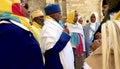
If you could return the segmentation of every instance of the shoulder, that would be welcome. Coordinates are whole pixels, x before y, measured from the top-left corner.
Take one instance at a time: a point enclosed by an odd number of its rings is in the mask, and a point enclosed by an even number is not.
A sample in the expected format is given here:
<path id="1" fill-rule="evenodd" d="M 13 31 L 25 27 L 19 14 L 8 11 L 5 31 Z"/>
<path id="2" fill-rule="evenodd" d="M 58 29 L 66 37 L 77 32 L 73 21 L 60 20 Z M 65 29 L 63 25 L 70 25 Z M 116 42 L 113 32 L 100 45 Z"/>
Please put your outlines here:
<path id="1" fill-rule="evenodd" d="M 10 38 L 14 40 L 15 39 L 25 40 L 23 39 L 27 40 L 23 37 L 29 38 L 29 36 L 30 32 L 19 27 L 18 26 L 11 23 L 10 24 L 6 24 L 2 23 L 4 24 L 0 24 L 0 29 L 1 33 L 0 31 L 0 36 L 4 37 L 4 39 Z"/>
<path id="2" fill-rule="evenodd" d="M 6 33 L 4 32 L 9 33 L 21 33 L 23 31 L 27 31 L 11 23 L 10 24 L 6 24 L 2 23 L 4 24 L 0 24 L 0 32 L 1 30 L 0 35 L 2 33 Z"/>
<path id="3" fill-rule="evenodd" d="M 1 30 L 0 35 L 0 41 L 4 42 L 8 42 L 7 43 L 12 45 L 16 45 L 20 46 L 18 45 L 28 46 L 33 43 L 36 43 L 35 38 L 34 38 L 32 33 L 29 31 L 27 31 L 23 29 L 20 27 L 18 27 L 18 26 L 11 23 L 10 24 L 6 24 L 2 23 L 4 24 L 0 24 L 0 32 Z"/>

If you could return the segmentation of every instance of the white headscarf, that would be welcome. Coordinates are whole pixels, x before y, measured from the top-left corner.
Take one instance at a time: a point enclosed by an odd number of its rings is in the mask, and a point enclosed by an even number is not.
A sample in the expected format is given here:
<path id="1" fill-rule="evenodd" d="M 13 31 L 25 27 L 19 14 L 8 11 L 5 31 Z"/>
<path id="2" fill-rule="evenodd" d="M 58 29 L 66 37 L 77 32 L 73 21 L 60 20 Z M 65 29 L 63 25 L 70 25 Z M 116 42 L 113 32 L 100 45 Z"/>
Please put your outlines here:
<path id="1" fill-rule="evenodd" d="M 96 24 L 98 21 L 98 13 L 96 12 L 92 12 L 90 15 L 89 22 L 90 20 L 90 34 L 89 38 L 91 39 L 96 29 Z M 97 20 L 93 23 L 92 21 L 91 23 L 91 18 L 92 14 L 94 14 L 96 19 Z"/>
<path id="2" fill-rule="evenodd" d="M 79 16 L 78 17 L 77 24 L 81 35 L 82 35 L 83 47 L 84 51 L 86 51 L 85 48 L 85 38 L 83 28 L 82 24 L 81 24 L 78 22 L 80 18 L 81 19 L 83 17 Z"/>
<path id="3" fill-rule="evenodd" d="M 96 12 L 92 12 L 90 15 L 90 20 L 89 18 L 90 24 L 91 22 L 92 24 L 91 19 L 92 14 L 94 14 L 96 18 L 96 21 L 94 23 L 98 22 L 98 13 Z"/>
<path id="4" fill-rule="evenodd" d="M 79 19 L 83 17 L 79 16 L 78 17 L 77 24 L 79 28 L 81 31 L 80 33 L 83 34 L 83 28 L 81 24 L 79 23 Z"/>
<path id="5" fill-rule="evenodd" d="M 77 23 L 79 23 L 79 20 L 83 17 L 79 16 L 78 17 Z"/>

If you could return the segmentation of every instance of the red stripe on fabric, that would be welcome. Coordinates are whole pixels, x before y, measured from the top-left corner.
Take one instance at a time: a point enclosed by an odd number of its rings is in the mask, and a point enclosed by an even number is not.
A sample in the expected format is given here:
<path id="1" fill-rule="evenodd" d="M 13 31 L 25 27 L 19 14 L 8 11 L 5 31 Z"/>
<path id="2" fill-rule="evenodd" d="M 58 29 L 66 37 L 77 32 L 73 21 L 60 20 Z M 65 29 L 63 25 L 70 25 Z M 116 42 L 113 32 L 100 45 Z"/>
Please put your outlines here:
<path id="1" fill-rule="evenodd" d="M 17 15 L 24 16 L 22 12 L 21 11 L 20 7 L 20 3 L 15 3 L 13 4 L 12 5 L 12 12 Z"/>
<path id="2" fill-rule="evenodd" d="M 77 46 L 76 47 L 75 53 L 76 55 L 80 55 L 84 53 L 83 48 L 83 44 L 82 37 L 80 33 L 78 33 L 80 40 L 80 44 Z"/>

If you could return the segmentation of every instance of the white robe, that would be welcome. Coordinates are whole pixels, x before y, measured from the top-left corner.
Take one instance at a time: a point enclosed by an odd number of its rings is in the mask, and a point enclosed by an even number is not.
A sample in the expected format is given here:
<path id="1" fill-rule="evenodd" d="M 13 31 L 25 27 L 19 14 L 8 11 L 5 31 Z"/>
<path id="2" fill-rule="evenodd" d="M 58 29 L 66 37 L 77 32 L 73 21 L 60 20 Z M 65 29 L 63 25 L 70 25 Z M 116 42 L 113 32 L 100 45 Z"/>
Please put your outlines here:
<path id="1" fill-rule="evenodd" d="M 45 24 L 42 29 L 40 39 L 40 44 L 42 52 L 45 53 L 45 51 L 50 49 L 53 48 L 56 43 L 59 39 L 63 31 L 63 28 L 55 21 L 50 19 L 46 19 L 48 20 L 45 20 L 44 24 L 45 22 Z M 74 57 L 72 47 L 69 41 L 66 46 L 59 54 L 60 58 L 63 68 L 64 69 L 74 69 Z"/>

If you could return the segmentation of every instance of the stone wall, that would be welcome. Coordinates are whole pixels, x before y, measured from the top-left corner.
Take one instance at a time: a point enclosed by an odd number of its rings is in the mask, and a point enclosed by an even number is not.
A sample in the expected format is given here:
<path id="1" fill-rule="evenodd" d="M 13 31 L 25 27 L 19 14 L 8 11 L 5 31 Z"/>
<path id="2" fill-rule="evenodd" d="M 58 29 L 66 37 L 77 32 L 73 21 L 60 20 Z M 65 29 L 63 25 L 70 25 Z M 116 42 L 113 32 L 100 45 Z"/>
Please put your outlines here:
<path id="1" fill-rule="evenodd" d="M 101 21 L 102 14 L 101 16 L 102 12 L 101 11 L 102 8 L 101 7 L 102 3 L 101 5 L 102 1 L 103 0 L 69 0 L 71 1 L 67 1 L 67 13 L 72 10 L 77 10 L 80 16 L 82 16 L 84 19 L 85 22 L 88 18 L 89 20 L 89 16 L 91 12 L 97 12 L 99 15 L 99 20 Z"/>
<path id="2" fill-rule="evenodd" d="M 67 13 L 71 11 L 72 10 L 77 10 L 79 14 L 80 15 L 85 19 L 83 20 L 89 19 L 89 16 L 91 12 L 96 11 L 99 15 L 99 19 L 100 21 L 102 16 L 100 15 L 102 14 L 101 11 L 101 7 L 102 3 L 101 5 L 102 0 L 67 0 L 66 4 L 67 2 Z M 28 0 L 30 6 L 30 10 L 32 11 L 36 9 L 42 9 L 43 11 L 44 6 L 47 4 L 54 3 L 54 0 Z M 62 5 L 62 0 L 59 0 L 59 4 Z"/>
<path id="3" fill-rule="evenodd" d="M 43 9 L 46 4 L 46 0 L 28 0 L 29 8 L 31 12 L 38 9 L 43 10 Z"/>

